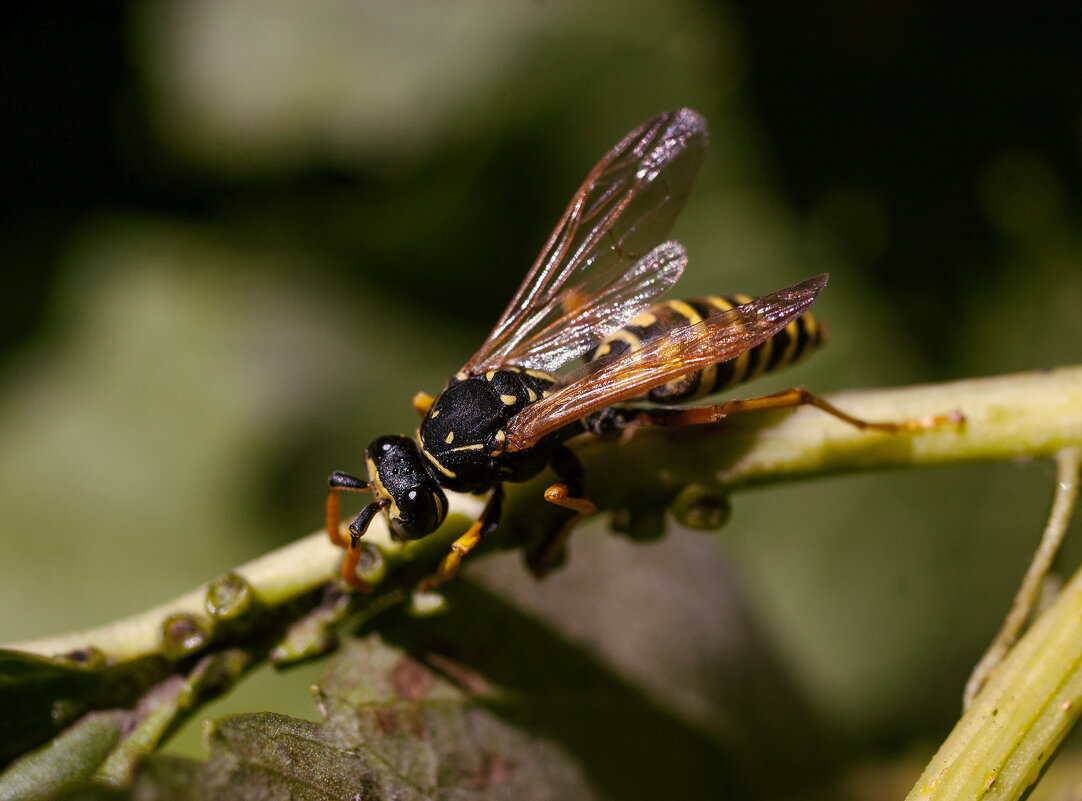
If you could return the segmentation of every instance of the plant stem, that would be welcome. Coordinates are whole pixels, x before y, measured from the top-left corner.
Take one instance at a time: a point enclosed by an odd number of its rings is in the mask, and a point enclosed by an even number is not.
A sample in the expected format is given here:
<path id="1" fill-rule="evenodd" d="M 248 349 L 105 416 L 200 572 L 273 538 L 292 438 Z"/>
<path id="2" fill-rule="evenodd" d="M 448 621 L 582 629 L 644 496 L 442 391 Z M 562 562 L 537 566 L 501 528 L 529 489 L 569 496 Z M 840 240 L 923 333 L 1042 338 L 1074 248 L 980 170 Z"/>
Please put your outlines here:
<path id="1" fill-rule="evenodd" d="M 717 425 L 670 429 L 644 429 L 614 440 L 584 439 L 576 444 L 586 469 L 591 497 L 601 509 L 621 509 L 637 498 L 673 497 L 684 487 L 707 485 L 721 495 L 735 489 L 817 475 L 875 469 L 1052 456 L 1066 446 L 1082 447 L 1082 365 L 1037 372 L 927 386 L 841 393 L 827 399 L 850 414 L 870 420 L 900 420 L 959 410 L 965 415 L 965 427 L 951 426 L 914 434 L 888 434 L 863 432 L 814 409 L 734 416 Z M 137 616 L 96 629 L 4 646 L 41 655 L 63 654 L 91 646 L 116 662 L 162 652 L 162 621 L 178 613 L 207 619 L 207 588 L 200 588 Z M 342 555 L 321 531 L 233 570 L 248 583 L 256 601 L 264 607 L 278 607 L 335 579 Z M 440 531 L 405 546 L 392 542 L 382 517 L 374 521 L 364 539 L 380 549 L 389 565 L 378 593 L 402 588 L 401 565 L 416 562 L 433 570 L 451 543 L 481 511 L 483 498 L 449 493 L 450 515 Z M 501 531 L 528 528 L 545 505 L 536 486 L 544 477 L 525 485 L 509 485 Z"/>

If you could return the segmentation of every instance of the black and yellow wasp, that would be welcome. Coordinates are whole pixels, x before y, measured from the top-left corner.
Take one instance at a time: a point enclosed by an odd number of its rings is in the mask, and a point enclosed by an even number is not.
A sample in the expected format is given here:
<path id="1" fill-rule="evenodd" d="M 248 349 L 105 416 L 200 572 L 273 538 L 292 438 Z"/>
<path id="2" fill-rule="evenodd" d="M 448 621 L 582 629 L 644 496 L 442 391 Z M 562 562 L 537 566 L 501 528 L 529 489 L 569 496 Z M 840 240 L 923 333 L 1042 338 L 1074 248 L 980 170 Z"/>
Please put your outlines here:
<path id="1" fill-rule="evenodd" d="M 360 540 L 374 516 L 383 511 L 397 540 L 419 539 L 436 530 L 447 515 L 446 490 L 490 494 L 480 518 L 457 540 L 435 574 L 421 585 L 429 589 L 454 575 L 461 560 L 499 520 L 504 481 L 525 481 L 550 466 L 559 480 L 545 492 L 545 499 L 585 516 L 596 509 L 585 496 L 581 466 L 565 441 L 581 433 L 603 434 L 634 425 L 683 425 L 713 422 L 735 412 L 814 405 L 856 426 L 892 432 L 930 427 L 943 420 L 871 423 L 853 418 L 802 389 L 697 408 L 621 404 L 637 399 L 668 405 L 710 393 L 792 362 L 821 341 L 821 329 L 806 311 L 827 283 L 825 274 L 757 299 L 736 296 L 652 304 L 677 281 L 687 262 L 686 249 L 676 241 L 664 241 L 690 193 L 706 154 L 708 137 L 704 118 L 690 109 L 658 115 L 629 133 L 588 174 L 524 281 L 486 340 L 435 399 L 419 394 L 413 403 L 424 418 L 414 439 L 397 435 L 378 437 L 365 452 L 366 481 L 338 471 L 330 476 L 325 524 L 333 542 L 348 549 L 342 572 L 347 583 L 364 592 L 372 588 L 357 575 Z M 350 523 L 348 539 L 340 532 L 340 491 L 368 491 L 376 497 Z M 558 378 L 553 372 L 585 354 L 585 364 Z"/>

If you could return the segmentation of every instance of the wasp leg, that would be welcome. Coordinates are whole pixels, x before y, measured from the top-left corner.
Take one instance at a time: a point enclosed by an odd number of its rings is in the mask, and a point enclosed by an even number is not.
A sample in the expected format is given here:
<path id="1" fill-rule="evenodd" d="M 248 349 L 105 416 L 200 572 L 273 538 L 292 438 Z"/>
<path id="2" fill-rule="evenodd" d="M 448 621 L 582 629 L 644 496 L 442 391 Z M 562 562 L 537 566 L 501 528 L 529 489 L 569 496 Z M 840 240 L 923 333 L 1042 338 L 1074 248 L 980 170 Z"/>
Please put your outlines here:
<path id="1" fill-rule="evenodd" d="M 425 417 L 436 399 L 424 392 L 418 392 L 413 396 L 412 403 L 414 408 L 420 416 Z"/>
<path id="2" fill-rule="evenodd" d="M 554 532 L 547 536 L 539 549 L 529 556 L 528 563 L 530 569 L 537 577 L 542 577 L 549 572 L 557 559 L 564 550 L 567 542 L 574 528 L 582 519 L 595 513 L 597 509 L 596 505 L 584 497 L 583 470 L 580 462 L 573 452 L 565 446 L 561 446 L 556 452 L 551 464 L 561 482 L 549 486 L 544 493 L 545 500 L 556 505 L 572 510 L 576 513 L 567 520 Z"/>
<path id="3" fill-rule="evenodd" d="M 360 541 L 375 515 L 387 506 L 388 501 L 373 501 L 365 506 L 352 522 L 349 527 L 351 537 L 342 566 L 341 575 L 344 581 L 359 592 L 370 593 L 374 590 L 373 586 L 359 577 L 357 571 L 362 552 L 360 546 Z"/>
<path id="4" fill-rule="evenodd" d="M 385 504 L 380 502 L 373 502 L 365 506 L 350 525 L 350 535 L 348 539 L 341 534 L 341 515 L 340 492 L 364 492 L 370 489 L 368 482 L 336 470 L 328 479 L 329 490 L 326 502 L 325 515 L 325 528 L 332 543 L 347 550 L 343 563 L 341 573 L 343 579 L 353 588 L 362 592 L 371 592 L 374 588 L 356 575 L 361 553 L 359 542 L 375 514 L 383 508 Z"/>
<path id="5" fill-rule="evenodd" d="M 946 425 L 958 425 L 964 423 L 964 416 L 958 411 L 915 419 L 893 422 L 868 421 L 850 415 L 821 398 L 812 394 L 800 386 L 773 394 L 745 399 L 733 399 L 719 405 L 685 408 L 638 409 L 633 418 L 636 423 L 652 425 L 691 425 L 715 422 L 735 413 L 793 408 L 805 405 L 811 405 L 859 429 L 895 433 L 924 431 Z"/>
<path id="6" fill-rule="evenodd" d="M 339 547 L 346 547 L 351 543 L 342 534 L 340 529 L 341 517 L 340 491 L 355 492 L 364 492 L 370 489 L 368 482 L 340 471 L 335 471 L 328 479 L 329 490 L 326 502 L 325 515 L 325 529 L 332 542 Z"/>
<path id="7" fill-rule="evenodd" d="M 444 583 L 455 576 L 465 555 L 472 551 L 482 539 L 494 529 L 500 518 L 504 493 L 502 486 L 498 484 L 493 490 L 480 517 L 470 527 L 466 532 L 454 541 L 449 552 L 441 562 L 436 572 L 423 579 L 417 587 L 422 592 L 427 592 Z"/>

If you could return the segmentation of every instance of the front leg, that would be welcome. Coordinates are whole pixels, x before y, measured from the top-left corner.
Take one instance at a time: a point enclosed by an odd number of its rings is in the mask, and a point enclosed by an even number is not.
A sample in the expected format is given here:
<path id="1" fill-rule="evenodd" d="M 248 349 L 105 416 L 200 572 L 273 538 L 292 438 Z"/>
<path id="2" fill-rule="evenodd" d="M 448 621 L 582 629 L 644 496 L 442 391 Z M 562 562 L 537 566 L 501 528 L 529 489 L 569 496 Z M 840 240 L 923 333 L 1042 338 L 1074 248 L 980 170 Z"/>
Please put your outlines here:
<path id="1" fill-rule="evenodd" d="M 341 517 L 340 492 L 363 492 L 371 490 L 369 483 L 351 475 L 336 470 L 328 479 L 328 493 L 325 509 L 325 525 L 326 531 L 333 544 L 347 549 L 341 571 L 342 579 L 357 591 L 368 593 L 373 592 L 373 587 L 358 577 L 357 570 L 361 554 L 359 542 L 374 516 L 386 506 L 386 502 L 374 501 L 366 505 L 349 526 L 350 535 L 348 539 L 343 536 L 341 530 Z"/>
<path id="2" fill-rule="evenodd" d="M 430 591 L 449 580 L 456 575 L 463 558 L 479 544 L 481 540 L 495 528 L 501 515 L 504 492 L 502 485 L 496 485 L 492 492 L 480 517 L 471 525 L 469 529 L 452 544 L 450 553 L 442 560 L 436 572 L 421 581 L 417 589 L 423 592 Z"/>

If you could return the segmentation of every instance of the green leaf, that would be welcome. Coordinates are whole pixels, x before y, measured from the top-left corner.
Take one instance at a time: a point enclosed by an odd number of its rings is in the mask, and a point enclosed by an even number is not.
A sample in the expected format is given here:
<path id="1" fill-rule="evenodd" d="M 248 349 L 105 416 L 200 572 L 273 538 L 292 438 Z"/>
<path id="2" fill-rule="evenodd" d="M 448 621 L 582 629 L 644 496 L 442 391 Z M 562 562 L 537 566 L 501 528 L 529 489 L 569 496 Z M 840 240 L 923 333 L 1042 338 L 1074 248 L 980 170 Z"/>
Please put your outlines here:
<path id="1" fill-rule="evenodd" d="M 449 613 L 419 620 L 398 606 L 379 617 L 380 633 L 345 639 L 315 691 L 320 723 L 269 713 L 244 714 L 205 724 L 209 756 L 203 761 L 164 755 L 152 755 L 134 775 L 134 797 L 263 799 L 268 797 L 398 799 L 556 799 L 708 797 L 715 791 L 768 786 L 792 780 L 791 765 L 776 764 L 767 778 L 746 750 L 696 729 L 597 660 L 596 656 L 462 578 L 448 590 Z M 793 709 L 793 722 L 801 719 L 799 707 Z"/>
<path id="2" fill-rule="evenodd" d="M 15 757 L 45 741 L 90 710 L 113 705 L 118 698 L 136 698 L 140 687 L 139 675 L 143 665 L 129 665 L 123 670 L 107 671 L 100 656 L 91 651 L 74 654 L 69 658 L 53 658 L 6 650 L 0 650 L 0 723 L 0 764 L 5 764 Z"/>
<path id="3" fill-rule="evenodd" d="M 372 636 L 353 642 L 334 659 L 319 690 L 322 724 L 269 713 L 239 715 L 208 724 L 206 737 L 210 753 L 205 763 L 171 757 L 152 757 L 137 777 L 132 794 L 171 798 L 203 798 L 260 799 L 279 796 L 301 799 L 348 798 L 426 799 L 435 797 L 545 799 L 595 797 L 576 762 L 560 747 L 519 728 L 488 708 L 482 695 L 473 694 Z"/>
<path id="4" fill-rule="evenodd" d="M 8 800 L 40 798 L 54 793 L 65 787 L 87 781 L 120 739 L 128 714 L 120 709 L 106 712 L 96 712 L 88 714 L 51 742 L 48 747 L 32 753 L 17 762 L 0 777 L 0 799 Z"/>

